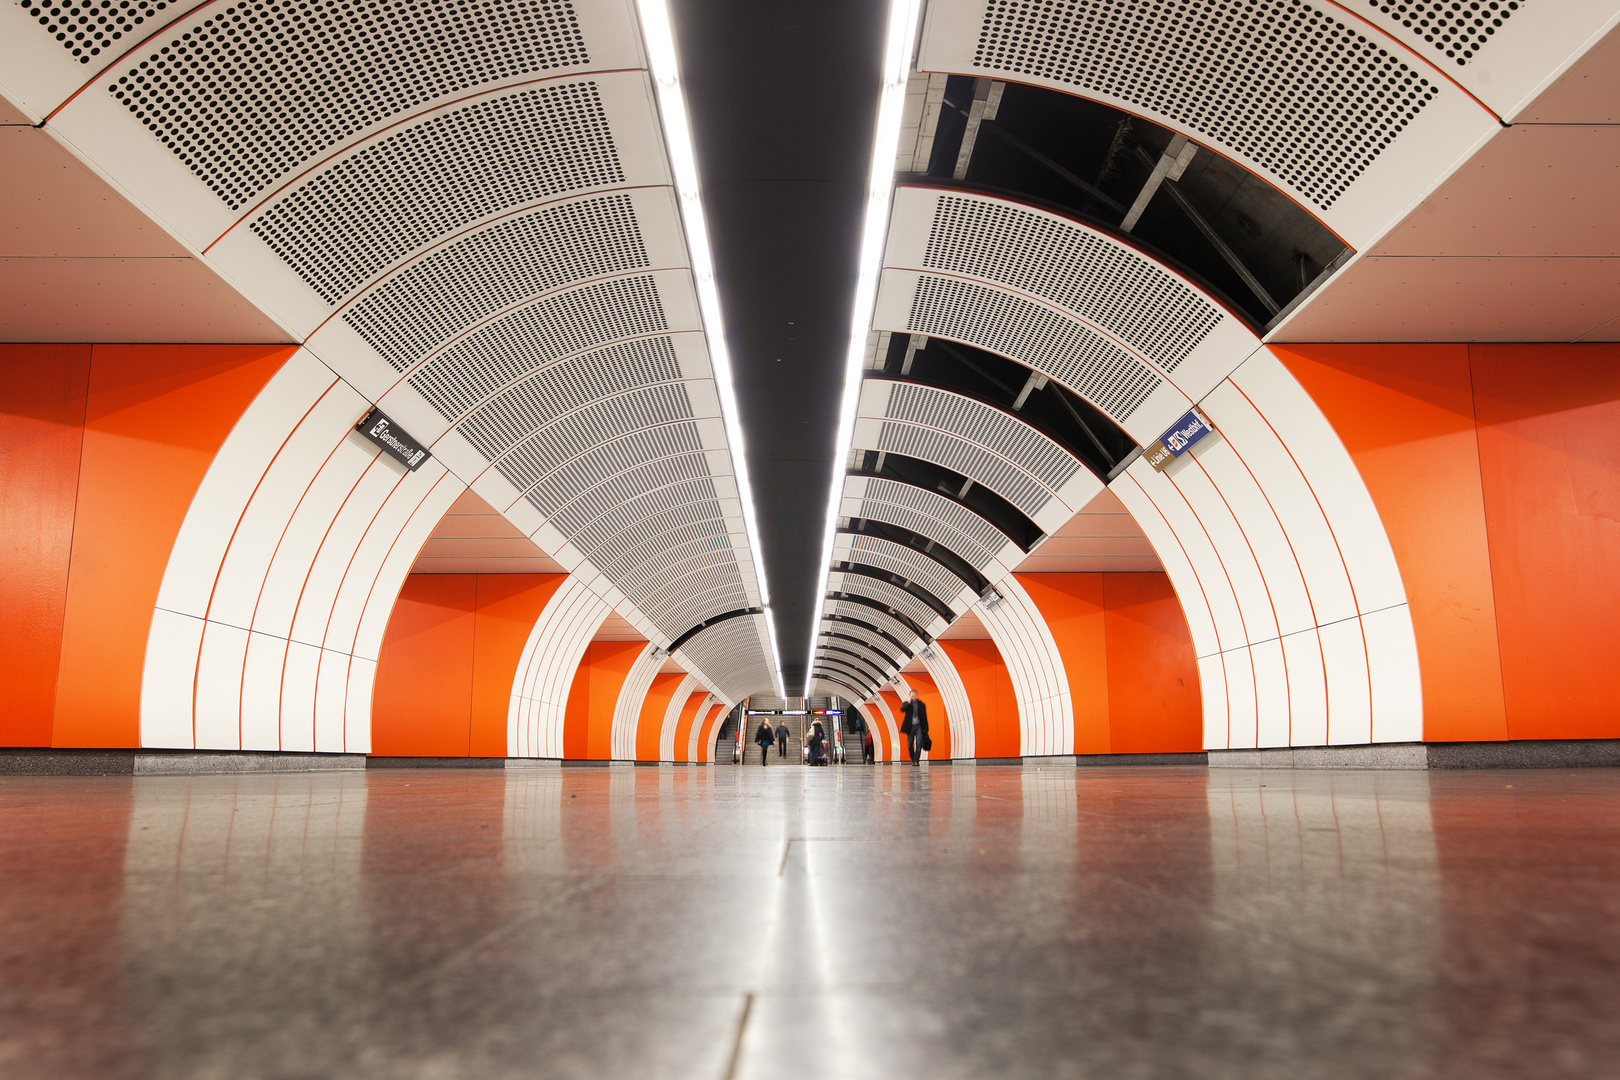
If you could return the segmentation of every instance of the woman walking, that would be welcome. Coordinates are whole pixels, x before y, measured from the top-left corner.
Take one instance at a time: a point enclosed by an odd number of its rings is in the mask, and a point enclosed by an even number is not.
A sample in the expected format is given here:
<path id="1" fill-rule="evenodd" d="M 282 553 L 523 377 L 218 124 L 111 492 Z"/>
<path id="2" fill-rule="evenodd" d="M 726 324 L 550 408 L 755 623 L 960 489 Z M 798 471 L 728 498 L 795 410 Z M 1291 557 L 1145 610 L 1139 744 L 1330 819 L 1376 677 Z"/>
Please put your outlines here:
<path id="1" fill-rule="evenodd" d="M 754 738 L 755 743 L 760 746 L 762 757 L 762 767 L 768 764 L 769 750 L 776 744 L 776 737 L 775 732 L 767 717 L 762 717 L 759 727 Z"/>

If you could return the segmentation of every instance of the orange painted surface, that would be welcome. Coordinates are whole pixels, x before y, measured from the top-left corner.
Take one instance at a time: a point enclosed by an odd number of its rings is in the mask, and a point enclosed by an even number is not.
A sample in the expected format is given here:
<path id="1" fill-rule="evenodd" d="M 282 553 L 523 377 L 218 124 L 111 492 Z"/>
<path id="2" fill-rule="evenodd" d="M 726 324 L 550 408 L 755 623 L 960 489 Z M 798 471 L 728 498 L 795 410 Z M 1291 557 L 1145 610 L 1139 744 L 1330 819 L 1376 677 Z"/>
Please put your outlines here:
<path id="1" fill-rule="evenodd" d="M 1469 347 L 1475 394 L 1486 527 L 1489 538 L 1509 736 L 1515 739 L 1620 737 L 1620 636 L 1613 627 L 1616 598 L 1620 596 L 1620 416 L 1620 345 L 1475 345 Z"/>
<path id="2" fill-rule="evenodd" d="M 695 760 L 700 761 L 709 761 L 714 760 L 714 749 L 713 742 L 717 721 L 728 711 L 723 703 L 717 703 L 708 710 L 701 726 L 698 743 L 698 755 Z"/>
<path id="3" fill-rule="evenodd" d="M 607 760 L 611 758 L 611 724 L 619 692 L 629 671 L 646 642 L 594 641 L 587 646 L 574 675 L 565 711 L 563 746 L 565 759 Z"/>
<path id="4" fill-rule="evenodd" d="M 50 746 L 67 588 L 91 353 L 89 345 L 0 345 L 0 567 L 0 746 Z"/>
<path id="5" fill-rule="evenodd" d="M 295 350 L 285 345 L 95 345 L 91 353 L 83 443 L 51 743 L 63 747 L 132 747 L 138 745 L 140 685 L 152 612 L 174 540 L 199 485 L 217 451 L 247 406 Z"/>
<path id="6" fill-rule="evenodd" d="M 939 642 L 956 668 L 967 693 L 973 716 L 976 758 L 1012 758 L 1021 756 L 1022 747 L 1017 703 L 1012 681 L 994 641 L 959 639 Z"/>
<path id="7" fill-rule="evenodd" d="M 568 575 L 491 574 L 477 576 L 477 600 L 473 660 L 470 730 L 470 755 L 477 757 L 507 757 L 508 720 L 514 681 L 525 644 L 541 612 Z"/>
<path id="8" fill-rule="evenodd" d="M 684 762 L 688 761 L 688 751 L 691 729 L 698 710 L 708 693 L 705 689 L 690 693 L 677 718 L 673 746 L 673 761 Z"/>
<path id="9" fill-rule="evenodd" d="M 933 678 L 924 671 L 907 672 L 904 677 L 908 685 L 915 689 L 926 708 L 929 720 L 929 733 L 933 748 L 924 755 L 931 760 L 949 760 L 953 753 L 949 715 L 942 696 Z M 896 747 L 895 761 L 909 761 L 909 737 L 903 735 L 899 737 L 903 749 Z M 897 729 L 902 719 L 896 711 L 896 723 Z"/>
<path id="10" fill-rule="evenodd" d="M 644 699 L 638 721 L 636 737 L 636 761 L 660 761 L 662 724 L 671 699 L 686 675 L 682 672 L 655 674 Z"/>
<path id="11" fill-rule="evenodd" d="M 1104 573 L 1046 573 L 1015 575 L 1049 626 L 1058 649 L 1070 688 L 1074 719 L 1074 752 L 1078 754 L 1103 754 L 1114 752 L 1111 731 L 1108 647 L 1104 609 Z"/>
<path id="12" fill-rule="evenodd" d="M 470 753 L 478 579 L 475 575 L 412 574 L 408 577 L 392 609 L 378 661 L 372 703 L 372 755 L 464 757 Z"/>
<path id="13" fill-rule="evenodd" d="M 512 686 L 523 647 L 539 613 L 567 575 L 449 575 L 413 574 L 408 577 L 392 609 L 379 656 L 372 703 L 372 754 L 382 756 L 473 757 L 505 757 L 507 753 L 507 722 Z"/>
<path id="14" fill-rule="evenodd" d="M 897 730 L 901 718 L 900 712 L 903 702 L 899 694 L 892 690 L 885 689 L 880 691 L 880 695 L 889 706 Z M 883 737 L 890 753 L 890 760 L 900 760 L 903 754 L 899 746 L 890 739 L 887 725 L 883 726 Z"/>
<path id="15" fill-rule="evenodd" d="M 1468 346 L 1443 344 L 1273 346 L 1273 351 L 1312 396 L 1350 453 L 1378 510 L 1396 558 L 1410 606 L 1419 655 L 1424 711 L 1424 738 L 1429 741 L 1498 740 L 1510 737 L 1498 644 L 1498 610 L 1493 585 Z"/>
<path id="16" fill-rule="evenodd" d="M 1202 748 L 1202 704 L 1194 648 L 1181 605 L 1165 573 L 1110 573 L 1104 575 L 1108 700 L 1112 753 L 1195 752 Z"/>

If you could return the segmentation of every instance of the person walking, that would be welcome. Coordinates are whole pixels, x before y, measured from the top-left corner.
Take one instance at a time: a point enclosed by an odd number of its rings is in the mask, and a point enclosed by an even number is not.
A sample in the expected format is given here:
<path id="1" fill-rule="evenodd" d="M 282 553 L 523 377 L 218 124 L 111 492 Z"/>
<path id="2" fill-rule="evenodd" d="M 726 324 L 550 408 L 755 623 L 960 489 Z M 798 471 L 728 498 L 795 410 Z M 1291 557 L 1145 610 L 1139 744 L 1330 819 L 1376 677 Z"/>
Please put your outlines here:
<path id="1" fill-rule="evenodd" d="M 776 739 L 780 758 L 785 758 L 786 748 L 789 737 L 789 730 L 784 720 L 779 722 L 775 730 Z"/>
<path id="2" fill-rule="evenodd" d="M 911 761 L 914 766 L 918 766 L 921 754 L 932 748 L 928 733 L 928 722 L 925 703 L 920 700 L 916 690 L 912 690 L 909 699 L 902 707 L 902 716 L 901 733 L 908 736 Z"/>
<path id="3" fill-rule="evenodd" d="M 808 759 L 808 764 L 812 766 L 824 764 L 825 746 L 825 732 L 819 718 L 812 723 L 807 744 L 809 750 Z"/>
<path id="4" fill-rule="evenodd" d="M 761 747 L 762 757 L 762 766 L 768 764 L 768 751 L 776 743 L 776 734 L 767 718 L 762 718 L 754 740 Z"/>
<path id="5" fill-rule="evenodd" d="M 862 731 L 863 764 L 875 764 L 875 748 L 873 736 L 871 730 L 863 724 Z"/>

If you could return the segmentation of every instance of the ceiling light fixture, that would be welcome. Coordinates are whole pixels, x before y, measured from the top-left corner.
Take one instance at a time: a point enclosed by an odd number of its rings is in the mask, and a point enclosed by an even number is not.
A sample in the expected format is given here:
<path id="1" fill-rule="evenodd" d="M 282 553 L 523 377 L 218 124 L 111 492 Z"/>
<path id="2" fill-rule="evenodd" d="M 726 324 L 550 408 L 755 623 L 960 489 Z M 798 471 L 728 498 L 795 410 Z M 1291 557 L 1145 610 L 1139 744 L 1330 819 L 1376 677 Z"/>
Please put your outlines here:
<path id="1" fill-rule="evenodd" d="M 689 119 L 680 79 L 674 35 L 666 0 L 636 0 L 650 72 L 656 91 L 675 188 L 682 215 L 714 379 L 720 401 L 762 606 L 768 607 L 770 598 L 746 457 L 746 444 L 741 426 L 707 228 Z M 771 661 L 779 686 L 781 678 L 773 627 Z"/>
<path id="2" fill-rule="evenodd" d="M 906 92 L 922 0 L 891 0 L 882 63 L 882 83 L 862 231 L 839 421 L 834 446 L 832 481 L 828 499 L 822 556 L 823 586 L 819 591 L 815 618 L 818 623 L 831 569 L 839 507 L 858 405 L 866 349 L 886 239 L 894 180 L 894 156 L 900 133 Z M 806 694 L 817 650 L 813 631 L 806 675 Z"/>
<path id="3" fill-rule="evenodd" d="M 776 687 L 779 697 L 785 698 L 785 687 L 781 670 L 780 655 L 775 624 L 774 610 L 766 605 L 765 612 L 771 648 L 771 657 Z"/>

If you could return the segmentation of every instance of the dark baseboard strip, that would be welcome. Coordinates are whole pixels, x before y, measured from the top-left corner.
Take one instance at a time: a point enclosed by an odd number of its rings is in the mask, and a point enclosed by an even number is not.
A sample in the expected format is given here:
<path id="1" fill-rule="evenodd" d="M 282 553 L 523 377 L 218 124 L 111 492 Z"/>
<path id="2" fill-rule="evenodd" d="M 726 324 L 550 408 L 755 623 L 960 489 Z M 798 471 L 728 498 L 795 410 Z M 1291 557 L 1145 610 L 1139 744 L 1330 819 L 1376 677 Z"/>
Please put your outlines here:
<path id="1" fill-rule="evenodd" d="M 1537 740 L 1425 744 L 1428 768 L 1434 770 L 1527 768 L 1620 767 L 1620 739 L 1597 740 Z"/>
<path id="2" fill-rule="evenodd" d="M 434 768 L 439 769 L 501 769 L 505 767 L 506 758 L 460 757 L 425 757 L 367 756 L 366 769 Z"/>
<path id="3" fill-rule="evenodd" d="M 27 776 L 82 776 L 133 775 L 136 750 L 124 750 L 30 748 L 0 748 L 0 775 Z"/>

